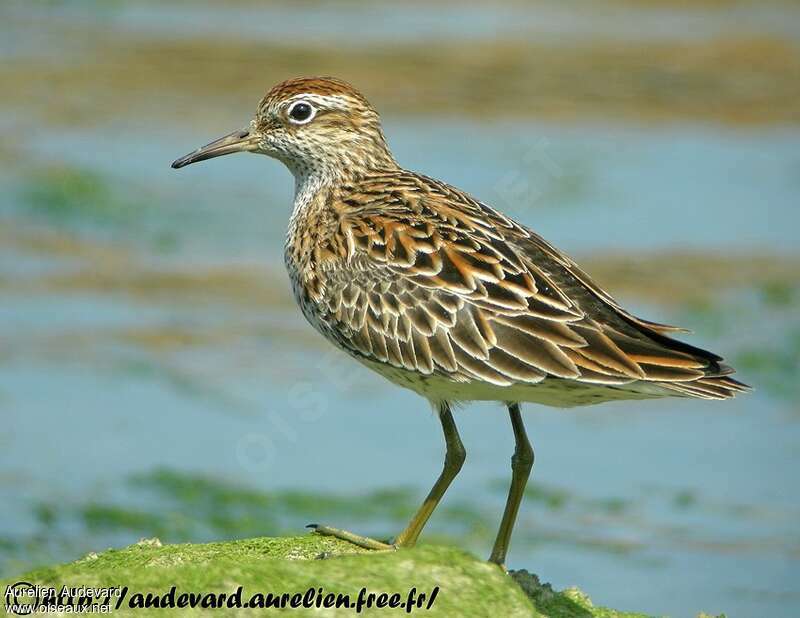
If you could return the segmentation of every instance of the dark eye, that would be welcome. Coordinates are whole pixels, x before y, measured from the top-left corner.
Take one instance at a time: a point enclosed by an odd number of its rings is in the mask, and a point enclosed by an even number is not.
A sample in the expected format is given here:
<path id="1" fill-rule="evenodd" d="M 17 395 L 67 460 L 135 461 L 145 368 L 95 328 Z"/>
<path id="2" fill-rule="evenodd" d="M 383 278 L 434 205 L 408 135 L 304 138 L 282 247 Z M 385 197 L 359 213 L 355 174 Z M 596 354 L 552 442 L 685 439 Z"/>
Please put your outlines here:
<path id="1" fill-rule="evenodd" d="M 315 114 L 315 108 L 307 102 L 301 101 L 295 103 L 289 108 L 288 113 L 289 118 L 294 122 L 298 124 L 302 124 L 310 121 Z"/>

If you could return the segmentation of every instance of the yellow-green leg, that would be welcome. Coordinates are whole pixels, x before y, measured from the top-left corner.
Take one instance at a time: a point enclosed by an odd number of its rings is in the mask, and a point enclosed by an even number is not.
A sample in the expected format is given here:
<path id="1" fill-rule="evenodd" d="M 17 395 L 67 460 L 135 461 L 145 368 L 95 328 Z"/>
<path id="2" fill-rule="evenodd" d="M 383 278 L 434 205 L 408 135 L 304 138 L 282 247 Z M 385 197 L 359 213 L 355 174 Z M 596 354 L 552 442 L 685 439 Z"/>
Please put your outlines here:
<path id="1" fill-rule="evenodd" d="M 413 547 L 425 525 L 451 483 L 461 469 L 466 457 L 466 453 L 457 430 L 449 405 L 445 401 L 440 405 L 439 416 L 442 426 L 446 444 L 446 452 L 443 470 L 423 503 L 417 511 L 405 529 L 398 535 L 393 544 L 388 544 L 342 530 L 326 526 L 313 525 L 309 526 L 318 534 L 337 537 L 368 549 L 381 550 L 393 549 L 400 547 Z"/>
<path id="2" fill-rule="evenodd" d="M 466 458 L 466 452 L 462 443 L 450 409 L 445 401 L 440 408 L 440 420 L 442 424 L 446 445 L 446 452 L 443 470 L 423 503 L 405 529 L 395 540 L 395 545 L 402 547 L 410 547 L 414 546 L 422 530 L 452 481 L 460 471 Z"/>
<path id="3" fill-rule="evenodd" d="M 508 408 L 515 439 L 515 451 L 511 459 L 512 469 L 512 479 L 502 520 L 489 561 L 504 567 L 511 536 L 525 489 L 534 461 L 534 452 L 527 437 L 518 404 L 513 402 Z"/>

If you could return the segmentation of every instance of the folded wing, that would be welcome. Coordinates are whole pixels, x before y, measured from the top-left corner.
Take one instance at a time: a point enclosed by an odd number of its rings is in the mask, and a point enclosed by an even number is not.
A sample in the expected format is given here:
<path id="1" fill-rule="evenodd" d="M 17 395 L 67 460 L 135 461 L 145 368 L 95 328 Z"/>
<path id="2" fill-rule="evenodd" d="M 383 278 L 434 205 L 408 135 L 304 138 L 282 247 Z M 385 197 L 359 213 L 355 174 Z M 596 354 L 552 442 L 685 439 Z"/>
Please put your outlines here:
<path id="1" fill-rule="evenodd" d="M 339 233 L 347 250 L 347 268 L 332 269 L 326 284 L 326 309 L 344 346 L 355 355 L 425 375 L 438 374 L 457 382 L 481 381 L 498 386 L 536 384 L 550 377 L 616 388 L 641 381 L 658 383 L 678 395 L 708 398 L 727 398 L 747 387 L 727 376 L 733 372 L 717 355 L 666 337 L 665 333 L 681 329 L 645 321 L 626 312 L 570 259 L 529 230 L 447 185 L 411 174 L 402 183 L 396 177 L 382 184 L 379 178 L 350 197 L 340 219 Z"/>

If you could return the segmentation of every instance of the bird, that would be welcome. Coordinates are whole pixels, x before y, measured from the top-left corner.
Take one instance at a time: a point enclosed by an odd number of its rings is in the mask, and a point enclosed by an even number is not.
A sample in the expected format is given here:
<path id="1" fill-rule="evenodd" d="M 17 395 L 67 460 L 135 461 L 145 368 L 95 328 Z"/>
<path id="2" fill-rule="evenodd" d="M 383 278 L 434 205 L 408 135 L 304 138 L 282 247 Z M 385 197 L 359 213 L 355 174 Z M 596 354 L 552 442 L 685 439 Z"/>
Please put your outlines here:
<path id="1" fill-rule="evenodd" d="M 564 408 L 612 401 L 680 397 L 723 400 L 751 389 L 731 376 L 735 371 L 719 356 L 674 338 L 685 329 L 642 319 L 626 310 L 569 257 L 529 228 L 452 185 L 401 167 L 389 149 L 378 112 L 354 86 L 335 77 L 300 77 L 276 84 L 261 100 L 250 124 L 172 162 L 173 169 L 227 154 L 246 152 L 266 155 L 282 162 L 295 177 L 294 201 L 283 251 L 294 297 L 307 321 L 334 345 L 391 382 L 419 394 L 430 402 L 441 424 L 445 445 L 444 467 L 424 501 L 403 531 L 388 543 L 329 526 L 311 524 L 315 533 L 337 537 L 372 550 L 414 547 L 426 523 L 465 461 L 466 453 L 453 416 L 454 407 L 474 401 L 494 401 L 506 406 L 515 441 L 507 500 L 489 561 L 504 568 L 512 533 L 535 457 L 521 416 L 522 402 Z"/>

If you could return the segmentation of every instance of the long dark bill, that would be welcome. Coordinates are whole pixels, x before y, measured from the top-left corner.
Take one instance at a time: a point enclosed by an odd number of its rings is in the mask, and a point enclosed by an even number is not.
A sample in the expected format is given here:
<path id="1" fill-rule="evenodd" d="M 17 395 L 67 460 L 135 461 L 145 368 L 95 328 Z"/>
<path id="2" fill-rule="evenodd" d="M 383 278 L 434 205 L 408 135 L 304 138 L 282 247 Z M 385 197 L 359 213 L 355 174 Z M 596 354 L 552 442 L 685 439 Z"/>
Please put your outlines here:
<path id="1" fill-rule="evenodd" d="M 222 137 L 174 161 L 170 167 L 178 169 L 190 164 L 216 157 L 239 152 L 251 151 L 255 149 L 256 143 L 248 130 L 244 129 L 240 129 Z"/>

